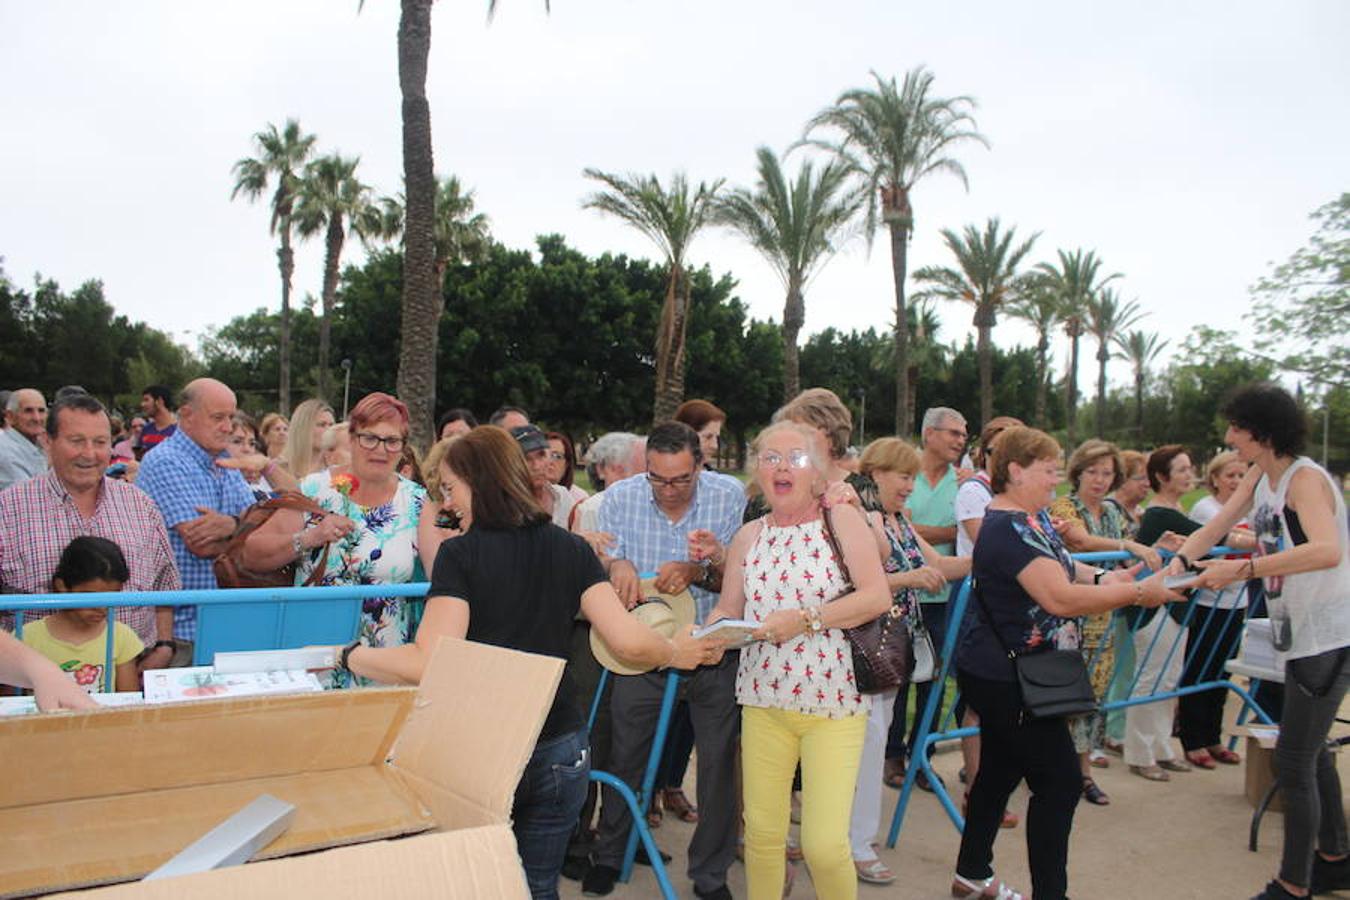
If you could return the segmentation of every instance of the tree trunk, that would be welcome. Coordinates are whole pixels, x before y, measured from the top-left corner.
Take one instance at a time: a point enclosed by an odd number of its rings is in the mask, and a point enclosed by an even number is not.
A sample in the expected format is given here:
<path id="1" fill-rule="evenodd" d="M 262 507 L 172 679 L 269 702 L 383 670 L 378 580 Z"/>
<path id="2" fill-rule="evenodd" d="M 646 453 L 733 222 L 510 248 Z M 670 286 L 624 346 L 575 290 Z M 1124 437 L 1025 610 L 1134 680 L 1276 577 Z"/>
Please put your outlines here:
<path id="1" fill-rule="evenodd" d="M 1099 367 L 1097 383 L 1096 410 L 1096 436 L 1100 439 L 1104 439 L 1105 435 L 1106 371 L 1109 354 L 1104 340 L 1099 345 L 1097 356 Z"/>
<path id="2" fill-rule="evenodd" d="M 896 316 L 894 330 L 896 393 L 896 422 L 898 435 L 907 439 L 911 434 L 913 420 L 910 404 L 909 349 L 905 287 L 907 260 L 907 242 L 909 223 L 903 219 L 888 223 L 890 233 Z M 908 210 L 908 201 L 903 199 L 903 208 Z"/>
<path id="3" fill-rule="evenodd" d="M 1076 381 L 1079 355 L 1079 333 L 1077 328 L 1072 328 L 1070 332 L 1071 342 L 1071 350 L 1070 361 L 1066 384 L 1067 451 L 1071 453 L 1076 446 L 1077 385 Z"/>
<path id="4" fill-rule="evenodd" d="M 992 345 L 991 334 L 996 321 L 996 317 L 993 308 L 983 305 L 977 306 L 974 323 L 977 329 L 977 355 L 980 384 L 980 428 L 992 418 L 993 400 L 992 367 Z"/>
<path id="5" fill-rule="evenodd" d="M 331 404 L 332 392 L 332 382 L 330 366 L 331 346 L 331 323 L 336 291 L 341 253 L 345 239 L 345 234 L 340 214 L 332 214 L 327 227 L 325 264 L 321 295 L 321 314 L 319 326 L 318 371 L 318 396 Z"/>
<path id="6" fill-rule="evenodd" d="M 656 376 L 653 418 L 654 424 L 671 419 L 684 397 L 685 337 L 687 324 L 688 290 L 687 280 L 679 263 L 672 263 L 668 278 L 666 295 L 663 303 L 656 344 Z"/>
<path id="7" fill-rule="evenodd" d="M 290 417 L 291 378 L 290 299 L 291 286 L 294 269 L 294 256 L 290 240 L 290 218 L 284 218 L 280 224 L 281 243 L 278 252 L 278 259 L 282 282 L 280 326 L 278 354 L 279 362 L 278 397 L 278 412 L 285 417 Z"/>
<path id="8" fill-rule="evenodd" d="M 1145 446 L 1143 435 L 1143 406 L 1144 374 L 1142 369 L 1137 369 L 1135 375 L 1135 398 L 1136 440 L 1141 448 Z"/>
<path id="9" fill-rule="evenodd" d="M 1037 348 L 1037 380 L 1034 411 L 1034 422 L 1036 427 L 1043 429 L 1047 427 L 1046 416 L 1047 410 L 1049 334 L 1042 333 L 1039 337 Z"/>
<path id="10" fill-rule="evenodd" d="M 430 18 L 431 0 L 402 0 L 398 39 L 399 78 L 402 97 L 402 122 L 405 205 L 401 339 L 397 385 L 398 396 L 409 408 L 411 442 L 424 451 L 432 441 L 435 398 L 435 380 L 439 322 L 444 298 L 436 283 L 434 233 L 436 184 L 434 173 L 429 106 L 425 91 L 431 32 Z"/>
<path id="11" fill-rule="evenodd" d="M 795 281 L 789 285 L 785 302 L 782 330 L 784 349 L 784 403 L 788 402 L 800 392 L 799 359 L 798 339 L 800 331 L 804 324 L 804 301 L 800 283 Z"/>

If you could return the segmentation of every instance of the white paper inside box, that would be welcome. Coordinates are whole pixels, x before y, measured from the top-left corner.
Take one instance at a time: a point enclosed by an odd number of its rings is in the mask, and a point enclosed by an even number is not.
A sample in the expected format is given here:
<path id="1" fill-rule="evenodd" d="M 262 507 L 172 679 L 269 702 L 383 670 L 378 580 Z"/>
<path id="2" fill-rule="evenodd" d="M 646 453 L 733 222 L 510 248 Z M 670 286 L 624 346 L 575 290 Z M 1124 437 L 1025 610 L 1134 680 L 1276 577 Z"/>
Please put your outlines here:
<path id="1" fill-rule="evenodd" d="M 258 856 L 264 859 L 435 830 L 447 832 L 508 824 L 513 792 L 543 723 L 562 672 L 561 660 L 446 639 L 430 661 L 420 688 L 380 688 L 0 719 L 0 757 L 11 764 L 0 787 L 0 896 L 18 896 L 139 879 L 260 794 L 265 792 L 298 807 L 293 826 Z M 524 886 L 512 840 L 507 870 Z M 373 844 L 369 852 L 386 852 L 421 840 Z M 311 896 L 306 884 L 297 884 L 287 896 Z M 190 878 L 235 877 L 223 870 Z"/>

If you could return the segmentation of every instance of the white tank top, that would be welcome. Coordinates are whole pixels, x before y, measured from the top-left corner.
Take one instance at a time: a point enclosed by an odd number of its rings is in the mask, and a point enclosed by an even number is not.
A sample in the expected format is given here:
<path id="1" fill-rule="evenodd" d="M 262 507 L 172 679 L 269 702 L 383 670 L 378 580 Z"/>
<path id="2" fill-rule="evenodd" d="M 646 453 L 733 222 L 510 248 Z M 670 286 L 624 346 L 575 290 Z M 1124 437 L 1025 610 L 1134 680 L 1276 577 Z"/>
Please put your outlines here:
<path id="1" fill-rule="evenodd" d="M 1337 538 L 1341 552 L 1338 564 L 1326 569 L 1264 579 L 1278 662 L 1312 656 L 1350 645 L 1350 533 L 1347 526 L 1346 509 L 1340 488 L 1327 472 L 1306 457 L 1299 457 L 1284 473 L 1273 490 L 1266 476 L 1262 476 L 1255 491 L 1251 522 L 1258 539 L 1258 554 L 1265 555 L 1295 547 L 1285 512 L 1286 494 L 1292 478 L 1299 469 L 1311 468 L 1327 481 L 1334 501 Z"/>

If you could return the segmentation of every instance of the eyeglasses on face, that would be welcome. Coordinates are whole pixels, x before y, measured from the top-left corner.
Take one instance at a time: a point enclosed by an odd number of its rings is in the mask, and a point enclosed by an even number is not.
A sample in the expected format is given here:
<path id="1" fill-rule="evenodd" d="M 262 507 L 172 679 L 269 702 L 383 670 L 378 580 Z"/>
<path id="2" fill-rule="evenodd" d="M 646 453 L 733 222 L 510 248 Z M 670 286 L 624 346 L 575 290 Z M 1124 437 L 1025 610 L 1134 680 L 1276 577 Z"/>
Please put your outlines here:
<path id="1" fill-rule="evenodd" d="M 401 452 L 406 442 L 405 438 L 401 436 L 392 436 L 384 437 L 368 432 L 358 432 L 354 436 L 359 446 L 363 449 L 370 451 L 382 444 L 389 453 L 397 453 Z"/>
<path id="2" fill-rule="evenodd" d="M 690 486 L 693 482 L 694 476 L 692 473 L 668 479 L 648 473 L 646 477 L 650 484 L 655 488 L 684 488 Z"/>
<path id="3" fill-rule="evenodd" d="M 558 451 L 548 451 L 548 459 L 556 462 L 563 461 L 566 459 L 565 453 Z"/>
<path id="4" fill-rule="evenodd" d="M 948 434 L 963 441 L 967 441 L 969 436 L 966 431 L 959 429 L 944 427 L 935 427 L 932 430 Z"/>
<path id="5" fill-rule="evenodd" d="M 772 450 L 761 452 L 758 456 L 757 463 L 760 468 L 769 469 L 776 469 L 785 461 L 790 468 L 797 469 L 807 469 L 811 464 L 809 452 L 801 448 L 796 448 L 789 451 L 784 455 Z"/>

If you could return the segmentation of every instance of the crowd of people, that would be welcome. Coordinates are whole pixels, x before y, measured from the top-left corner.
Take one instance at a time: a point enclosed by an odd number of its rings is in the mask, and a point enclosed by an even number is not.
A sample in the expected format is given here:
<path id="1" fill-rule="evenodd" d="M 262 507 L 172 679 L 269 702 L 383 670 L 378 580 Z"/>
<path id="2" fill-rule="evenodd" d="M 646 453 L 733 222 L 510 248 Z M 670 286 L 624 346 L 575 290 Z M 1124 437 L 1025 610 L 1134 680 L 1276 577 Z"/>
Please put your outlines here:
<path id="1" fill-rule="evenodd" d="M 1078 802 L 1111 803 L 1092 775 L 1118 754 L 1132 773 L 1152 782 L 1241 760 L 1223 745 L 1223 689 L 1073 716 L 1031 715 L 1019 665 L 1044 651 L 1074 651 L 1098 703 L 1216 680 L 1237 649 L 1247 613 L 1267 615 L 1286 672 L 1277 760 L 1287 815 L 1281 868 L 1259 898 L 1297 897 L 1350 885 L 1345 815 L 1325 737 L 1350 681 L 1350 542 L 1341 487 L 1302 453 L 1306 426 L 1295 400 L 1277 386 L 1248 385 L 1223 405 L 1229 447 L 1205 466 L 1206 497 L 1186 509 L 1197 471 L 1188 449 L 1174 444 L 1140 454 L 1094 438 L 1067 453 L 1051 435 L 1001 415 L 974 434 L 958 410 L 928 409 L 918 446 L 887 436 L 855 451 L 850 411 L 831 390 L 811 388 L 785 404 L 750 447 L 745 480 L 719 470 L 724 411 L 695 399 L 649 430 L 573 437 L 537 426 L 523 408 L 502 406 L 482 425 L 470 409 L 447 410 L 425 455 L 410 444 L 407 406 L 381 391 L 362 397 L 341 422 L 320 398 L 256 420 L 239 409 L 228 385 L 203 377 L 181 387 L 147 386 L 138 415 L 124 421 L 79 387 L 8 392 L 0 438 L 0 589 L 12 593 L 218 589 L 217 568 L 247 510 L 272 496 L 301 497 L 240 540 L 241 562 L 254 572 L 284 571 L 296 586 L 431 583 L 426 600 L 368 597 L 351 642 L 335 650 L 330 687 L 415 683 L 443 635 L 566 658 L 566 672 L 516 794 L 512 821 L 531 894 L 555 897 L 561 873 L 579 879 L 587 897 L 613 891 L 634 822 L 626 805 L 587 780 L 591 768 L 604 768 L 637 789 L 648 760 L 670 668 L 684 672 L 646 822 L 655 829 L 666 814 L 694 823 L 686 873 L 698 898 L 728 898 L 727 870 L 742 857 L 750 898 L 785 897 L 804 858 L 820 898 L 845 898 L 898 877 L 877 855 L 885 786 L 899 787 L 918 747 L 907 683 L 868 693 L 856 682 L 848 630 L 887 615 L 902 615 L 916 644 L 940 650 L 953 631 L 959 723 L 979 729 L 962 743 L 966 823 L 950 889 L 956 898 L 1020 898 L 993 870 L 996 835 L 1023 824 L 1009 797 L 1024 781 L 1031 894 L 1040 900 L 1067 896 L 1069 836 Z M 0 680 L 33 691 L 41 709 L 91 708 L 90 692 L 137 690 L 144 670 L 193 664 L 199 633 L 195 607 L 171 604 L 118 607 L 111 629 L 102 607 L 27 616 L 21 642 L 0 630 Z M 651 596 L 688 596 L 690 623 L 666 634 L 628 613 Z M 593 726 L 584 716 L 601 674 L 593 639 L 622 662 Z M 735 645 L 693 631 L 723 619 L 749 621 L 750 642 Z M 973 585 L 965 617 L 948 615 L 961 584 Z M 1074 552 L 1123 553 L 1101 566 L 1074 561 Z M 1190 600 L 1165 578 L 1191 572 Z M 683 792 L 690 760 L 696 767 L 694 799 Z M 938 684 L 915 684 L 917 710 Z M 1238 552 L 1203 560 L 1216 545 Z"/>

